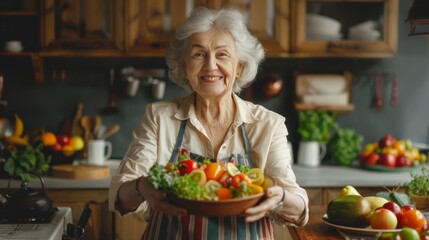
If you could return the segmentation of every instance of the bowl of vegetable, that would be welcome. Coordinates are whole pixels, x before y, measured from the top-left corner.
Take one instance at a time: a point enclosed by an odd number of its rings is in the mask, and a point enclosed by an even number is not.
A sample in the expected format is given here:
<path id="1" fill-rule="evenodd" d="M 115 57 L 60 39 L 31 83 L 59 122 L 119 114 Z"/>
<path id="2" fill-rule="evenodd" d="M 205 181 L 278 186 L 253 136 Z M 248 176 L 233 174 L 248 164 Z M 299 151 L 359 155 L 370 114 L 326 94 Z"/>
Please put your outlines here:
<path id="1" fill-rule="evenodd" d="M 157 189 L 166 192 L 168 200 L 175 205 L 185 209 L 191 214 L 209 216 L 225 216 L 238 215 L 242 213 L 248 208 L 255 206 L 263 199 L 265 189 L 273 184 L 272 179 L 264 174 L 260 168 L 250 168 L 246 166 L 223 161 L 215 162 L 208 160 L 199 161 L 189 158 L 186 151 L 181 150 L 183 156 L 180 156 L 177 164 L 155 165 L 151 167 L 148 178 L 149 182 Z"/>
<path id="2" fill-rule="evenodd" d="M 186 209 L 188 213 L 197 215 L 210 216 L 220 217 L 225 216 L 238 215 L 244 212 L 245 210 L 258 204 L 259 200 L 260 202 L 264 195 L 263 193 L 259 193 L 246 197 L 229 199 L 227 200 L 220 200 L 216 201 L 210 200 L 193 200 L 189 199 L 179 198 L 174 195 L 168 195 L 169 201 L 179 207 Z"/>

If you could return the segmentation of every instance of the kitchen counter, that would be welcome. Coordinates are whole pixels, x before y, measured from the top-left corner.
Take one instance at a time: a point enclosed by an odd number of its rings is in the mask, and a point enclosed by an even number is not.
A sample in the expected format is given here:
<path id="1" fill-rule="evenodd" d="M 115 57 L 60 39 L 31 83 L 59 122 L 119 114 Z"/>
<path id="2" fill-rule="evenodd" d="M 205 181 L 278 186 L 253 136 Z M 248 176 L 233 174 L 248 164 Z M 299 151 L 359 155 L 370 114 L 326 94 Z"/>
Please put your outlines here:
<path id="1" fill-rule="evenodd" d="M 394 186 L 401 185 L 411 179 L 410 171 L 379 172 L 350 167 L 334 166 L 304 167 L 296 165 L 292 165 L 297 178 L 297 182 L 304 188 L 333 187 L 342 187 L 346 185 L 352 185 L 356 187 L 371 187 Z M 100 179 L 78 180 L 64 179 L 49 177 L 44 177 L 45 187 L 48 189 L 107 189 L 109 186 L 111 178 Z M 111 170 L 111 175 L 115 172 L 119 164 L 119 160 L 109 160 L 107 163 Z M 6 188 L 8 183 L 8 179 L 0 179 L 0 188 Z M 19 187 L 19 181 L 13 181 L 10 187 Z M 41 183 L 34 183 L 36 188 Z"/>

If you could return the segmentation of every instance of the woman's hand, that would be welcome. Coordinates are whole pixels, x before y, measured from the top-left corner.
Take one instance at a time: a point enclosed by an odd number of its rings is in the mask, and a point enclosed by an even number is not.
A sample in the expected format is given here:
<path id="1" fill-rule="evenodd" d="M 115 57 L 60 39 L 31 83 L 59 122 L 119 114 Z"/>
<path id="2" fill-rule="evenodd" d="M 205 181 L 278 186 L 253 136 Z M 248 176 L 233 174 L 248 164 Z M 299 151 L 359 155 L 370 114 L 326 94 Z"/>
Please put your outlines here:
<path id="1" fill-rule="evenodd" d="M 270 214 L 271 211 L 276 208 L 282 199 L 283 197 L 284 191 L 281 187 L 277 186 L 273 186 L 273 187 L 268 188 L 265 195 L 266 199 L 258 205 L 254 207 L 250 208 L 248 208 L 244 213 L 246 223 L 247 222 L 253 222 L 258 220 Z"/>
<path id="2" fill-rule="evenodd" d="M 166 200 L 166 193 L 158 190 L 153 187 L 149 182 L 146 177 L 142 177 L 139 181 L 139 189 L 143 189 L 142 193 L 143 197 L 154 210 L 163 212 L 172 215 L 179 216 L 186 215 L 187 213 L 186 209 L 176 207 L 176 206 L 170 203 Z"/>

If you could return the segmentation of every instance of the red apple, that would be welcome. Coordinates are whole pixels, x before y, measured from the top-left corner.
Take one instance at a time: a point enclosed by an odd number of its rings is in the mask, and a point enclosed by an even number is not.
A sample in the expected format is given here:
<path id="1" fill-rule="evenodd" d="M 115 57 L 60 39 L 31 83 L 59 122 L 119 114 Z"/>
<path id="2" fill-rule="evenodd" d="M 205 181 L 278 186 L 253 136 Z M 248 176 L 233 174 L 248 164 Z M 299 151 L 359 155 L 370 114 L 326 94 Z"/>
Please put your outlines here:
<path id="1" fill-rule="evenodd" d="M 403 213 L 409 210 L 413 210 L 415 208 L 413 206 L 409 205 L 405 205 L 401 207 L 401 209 Z"/>
<path id="2" fill-rule="evenodd" d="M 408 156 L 404 155 L 399 155 L 396 159 L 396 167 L 408 167 L 412 165 L 412 162 Z"/>
<path id="3" fill-rule="evenodd" d="M 367 156 L 366 161 L 366 165 L 370 166 L 374 165 L 379 161 L 380 157 L 380 155 L 374 152 L 372 153 L 371 153 Z"/>
<path id="4" fill-rule="evenodd" d="M 66 134 L 58 134 L 57 136 L 56 134 L 57 142 L 58 143 L 62 146 L 69 145 L 70 141 L 70 136 Z"/>
<path id="5" fill-rule="evenodd" d="M 392 201 L 388 201 L 390 202 L 386 202 L 383 206 L 383 208 L 392 211 L 394 213 L 399 223 L 403 213 L 401 207 L 396 203 Z"/>
<path id="6" fill-rule="evenodd" d="M 380 156 L 379 164 L 380 164 L 386 167 L 393 168 L 396 166 L 396 159 L 394 155 L 387 153 L 382 153 Z"/>
<path id="7" fill-rule="evenodd" d="M 392 135 L 390 134 L 388 134 L 384 136 L 379 140 L 379 147 L 383 148 L 388 147 L 393 147 L 396 142 L 396 138 Z"/>
<path id="8" fill-rule="evenodd" d="M 387 209 L 383 208 L 379 208 L 374 211 L 370 217 L 370 224 L 373 229 L 395 229 L 398 223 L 398 220 L 393 212 Z"/>

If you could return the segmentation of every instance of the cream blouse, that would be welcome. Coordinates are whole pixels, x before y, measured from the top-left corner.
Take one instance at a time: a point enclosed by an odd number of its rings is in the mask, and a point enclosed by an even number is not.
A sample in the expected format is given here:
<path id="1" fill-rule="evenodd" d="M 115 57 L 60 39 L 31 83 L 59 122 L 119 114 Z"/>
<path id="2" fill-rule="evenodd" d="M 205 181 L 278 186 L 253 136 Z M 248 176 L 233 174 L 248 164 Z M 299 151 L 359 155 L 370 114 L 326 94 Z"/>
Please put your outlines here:
<path id="1" fill-rule="evenodd" d="M 121 214 L 121 209 L 117 209 L 116 205 L 118 190 L 121 184 L 141 176 L 147 176 L 150 169 L 155 163 L 164 164 L 168 162 L 174 147 L 181 120 L 189 120 L 185 132 L 182 147 L 202 156 L 214 159 L 223 159 L 234 153 L 245 154 L 244 141 L 239 126 L 244 123 L 251 147 L 251 156 L 254 166 L 262 169 L 264 173 L 272 177 L 276 184 L 291 193 L 298 195 L 305 205 L 305 209 L 296 209 L 295 213 L 291 215 L 291 209 L 288 210 L 289 215 L 283 217 L 290 225 L 301 226 L 308 221 L 308 197 L 306 191 L 297 184 L 295 175 L 291 167 L 291 156 L 289 152 L 287 138 L 288 133 L 284 117 L 259 105 L 245 101 L 233 94 L 234 101 L 237 107 L 237 113 L 234 121 L 226 136 L 224 142 L 216 156 L 204 127 L 198 120 L 195 113 L 195 94 L 184 97 L 180 97 L 172 101 L 165 101 L 148 104 L 143 118 L 133 131 L 133 139 L 115 174 L 112 178 L 109 191 L 109 208 Z M 134 212 L 145 210 L 147 205 L 143 203 Z"/>

